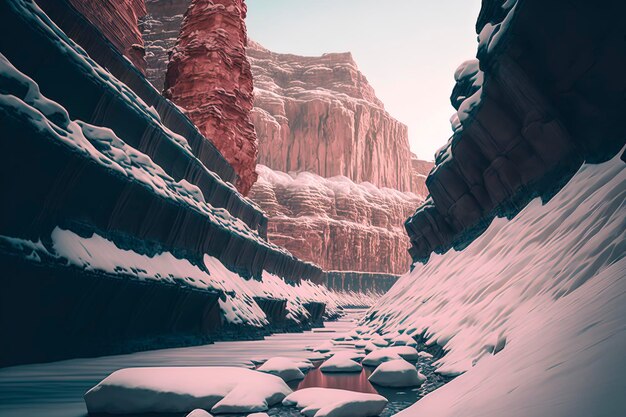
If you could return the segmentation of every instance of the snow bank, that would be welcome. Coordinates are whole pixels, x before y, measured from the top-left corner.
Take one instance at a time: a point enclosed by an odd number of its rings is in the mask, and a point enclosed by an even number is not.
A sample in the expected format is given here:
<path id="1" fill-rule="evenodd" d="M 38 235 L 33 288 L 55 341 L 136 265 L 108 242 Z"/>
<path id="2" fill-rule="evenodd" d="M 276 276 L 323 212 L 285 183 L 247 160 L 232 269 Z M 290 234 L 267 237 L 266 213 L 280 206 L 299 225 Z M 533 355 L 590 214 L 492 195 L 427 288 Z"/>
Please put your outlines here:
<path id="1" fill-rule="evenodd" d="M 20 113 L 27 117 L 33 125 L 48 133 L 57 140 L 107 169 L 126 176 L 131 181 L 139 183 L 158 195 L 189 207 L 207 217 L 212 223 L 274 250 L 288 254 L 285 249 L 269 243 L 260 237 L 257 232 L 222 208 L 217 208 L 206 202 L 199 188 L 185 180 L 177 181 L 168 174 L 147 155 L 127 144 L 108 128 L 92 125 L 79 120 L 71 120 L 66 110 L 59 104 L 42 95 L 37 84 L 29 77 L 18 70 L 0 53 L 0 74 L 11 80 L 9 94 L 0 94 L 0 105 L 8 111 Z M 138 105 L 143 102 L 124 85 L 99 68 L 94 68 L 95 72 L 102 76 L 106 76 L 109 82 L 118 83 L 117 88 L 133 96 L 131 101 Z M 166 129 L 157 118 L 155 126 Z M 155 118 L 145 107 L 146 117 Z M 178 137 L 173 132 L 167 131 L 170 137 Z M 233 186 L 220 181 L 225 186 Z"/>
<path id="2" fill-rule="evenodd" d="M 157 253 L 152 257 L 117 247 L 115 243 L 95 234 L 87 238 L 82 237 L 71 231 L 56 227 L 51 234 L 53 255 L 67 260 L 67 263 L 91 271 L 98 271 L 114 274 L 122 274 L 142 280 L 154 280 L 172 283 L 179 283 L 202 289 L 222 291 L 224 295 L 219 301 L 220 307 L 227 322 L 235 324 L 244 324 L 260 327 L 268 323 L 265 315 L 253 299 L 253 294 L 249 291 L 243 278 L 229 270 L 218 260 L 208 255 L 204 256 L 204 268 L 195 265 L 185 259 L 178 258 L 168 252 Z"/>
<path id="3" fill-rule="evenodd" d="M 467 372 L 399 415 L 436 417 L 462 415 L 467 417 L 612 416 L 626 414 L 625 379 L 626 372 L 624 319 L 626 311 L 626 165 L 618 157 L 599 165 L 584 165 L 563 189 L 544 206 L 536 199 L 512 220 L 496 219 L 485 233 L 463 251 L 433 256 L 426 265 L 417 264 L 412 272 L 402 277 L 366 318 L 374 329 L 389 331 L 402 329 L 413 335 L 424 334 L 430 344 L 444 345 L 448 353 L 435 364 L 441 373 L 456 374 Z"/>
<path id="4" fill-rule="evenodd" d="M 226 367 L 163 367 L 161 368 L 127 368 L 114 372 L 85 394 L 85 403 L 90 414 L 99 413 L 119 414 L 168 413 L 187 412 L 198 408 L 208 410 L 215 414 L 228 413 L 247 413 L 267 410 L 269 406 L 278 403 L 291 393 L 289 387 L 278 377 L 244 368 Z"/>
<path id="5" fill-rule="evenodd" d="M 301 413 L 308 417 L 364 417 L 377 416 L 383 411 L 388 401 L 381 395 L 361 393 L 337 389 L 321 388 L 307 388 L 292 393 L 283 400 L 283 404 L 287 406 L 295 406 L 302 409 Z"/>
<path id="6" fill-rule="evenodd" d="M 371 382 L 375 384 L 387 387 L 412 387 L 421 385 L 426 380 L 425 376 L 418 372 L 414 365 L 402 359 L 398 359 L 383 363 L 375 369 L 368 379 Z"/>
<path id="7" fill-rule="evenodd" d="M 83 237 L 71 231 L 56 227 L 51 234 L 51 247 L 47 248 L 40 242 L 32 242 L 22 239 L 0 236 L 0 240 L 24 254 L 26 258 L 39 262 L 42 257 L 51 258 L 68 265 L 72 265 L 90 271 L 129 276 L 141 280 L 153 280 L 202 289 L 220 291 L 223 295 L 219 301 L 220 308 L 226 321 L 231 324 L 243 324 L 255 327 L 261 327 L 269 324 L 265 314 L 254 300 L 254 296 L 263 296 L 276 299 L 287 299 L 288 313 L 287 318 L 299 324 L 311 317 L 303 304 L 307 302 L 322 302 L 339 312 L 337 304 L 342 302 L 342 295 L 306 280 L 296 284 L 291 284 L 272 274 L 263 272 L 261 281 L 245 279 L 227 268 L 216 258 L 205 255 L 201 265 L 196 265 L 185 259 L 178 258 L 169 252 L 161 252 L 149 256 L 118 247 L 115 243 L 95 233 L 88 237 Z"/>

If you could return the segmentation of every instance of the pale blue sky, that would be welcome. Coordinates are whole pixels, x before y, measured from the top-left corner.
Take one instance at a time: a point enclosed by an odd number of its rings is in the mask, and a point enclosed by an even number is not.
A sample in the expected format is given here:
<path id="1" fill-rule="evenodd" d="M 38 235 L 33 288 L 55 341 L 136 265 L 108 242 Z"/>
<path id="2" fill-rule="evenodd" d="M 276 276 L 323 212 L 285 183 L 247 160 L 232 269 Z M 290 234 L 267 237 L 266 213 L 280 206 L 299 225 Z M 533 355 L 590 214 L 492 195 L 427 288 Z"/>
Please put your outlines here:
<path id="1" fill-rule="evenodd" d="M 319 55 L 325 52 L 341 52 L 350 51 L 391 115 L 409 126 L 409 136 L 412 150 L 421 158 L 432 159 L 435 151 L 446 142 L 450 135 L 449 118 L 453 111 L 448 99 L 454 84 L 453 73 L 460 63 L 476 55 L 476 37 L 474 26 L 480 7 L 480 0 L 248 0 L 248 33 L 251 38 L 273 51 L 306 55 Z"/>

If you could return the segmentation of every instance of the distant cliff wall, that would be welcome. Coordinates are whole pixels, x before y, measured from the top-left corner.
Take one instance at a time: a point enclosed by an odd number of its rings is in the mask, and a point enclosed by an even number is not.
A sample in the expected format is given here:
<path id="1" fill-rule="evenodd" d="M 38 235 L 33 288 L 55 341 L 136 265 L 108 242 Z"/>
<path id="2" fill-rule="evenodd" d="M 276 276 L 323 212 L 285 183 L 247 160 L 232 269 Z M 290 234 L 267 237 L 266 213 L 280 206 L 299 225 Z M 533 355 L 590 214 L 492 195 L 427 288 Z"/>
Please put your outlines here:
<path id="1" fill-rule="evenodd" d="M 409 243 L 401 223 L 424 198 L 414 194 L 387 188 L 379 188 L 369 183 L 356 184 L 346 177 L 335 177 L 327 179 L 308 172 L 290 175 L 258 165 L 259 179 L 252 189 L 250 196 L 269 216 L 268 237 L 271 242 L 284 247 L 298 257 L 318 264 L 325 270 L 359 271 L 400 274 L 409 270 L 410 260 L 407 251 Z"/>
<path id="2" fill-rule="evenodd" d="M 251 41 L 248 51 L 255 82 L 255 106 L 252 118 L 259 140 L 259 163 L 280 171 L 308 171 L 324 177 L 345 176 L 356 182 L 370 182 L 379 187 L 387 187 L 411 192 L 411 156 L 409 148 L 407 127 L 389 115 L 365 77 L 359 70 L 350 53 L 325 54 L 319 57 L 306 57 L 272 52 Z"/>

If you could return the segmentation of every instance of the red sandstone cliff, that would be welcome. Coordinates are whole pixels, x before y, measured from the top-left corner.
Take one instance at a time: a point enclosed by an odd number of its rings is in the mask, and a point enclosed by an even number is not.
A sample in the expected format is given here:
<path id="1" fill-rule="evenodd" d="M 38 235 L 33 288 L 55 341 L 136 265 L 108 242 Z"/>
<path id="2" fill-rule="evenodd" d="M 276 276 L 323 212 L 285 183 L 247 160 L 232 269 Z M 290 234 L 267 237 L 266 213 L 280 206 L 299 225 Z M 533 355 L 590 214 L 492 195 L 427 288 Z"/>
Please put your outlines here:
<path id="1" fill-rule="evenodd" d="M 257 154 L 257 143 L 254 128 L 250 121 L 250 113 L 253 103 L 253 87 L 250 66 L 245 53 L 247 39 L 245 22 L 246 6 L 243 0 L 194 0 L 187 10 L 176 46 L 173 51 L 168 67 L 165 83 L 165 95 L 185 110 L 188 115 L 204 135 L 212 141 L 236 171 L 239 177 L 236 186 L 243 194 L 247 193 L 257 177 L 255 170 Z"/>
<path id="2" fill-rule="evenodd" d="M 70 0 L 71 4 L 84 16 L 99 29 L 116 48 L 120 52 L 126 56 L 141 72 L 145 72 L 146 64 L 144 57 L 144 46 L 142 37 L 137 21 L 146 14 L 146 8 L 143 0 L 90 1 L 84 0 Z"/>
<path id="3" fill-rule="evenodd" d="M 349 53 L 324 54 L 320 57 L 306 57 L 288 54 L 279 54 L 270 51 L 251 41 L 248 51 L 255 82 L 255 106 L 252 117 L 259 140 L 259 163 L 281 171 L 309 171 L 324 177 L 343 175 L 356 182 L 368 181 L 380 187 L 388 187 L 404 191 L 411 191 L 411 156 L 409 148 L 407 127 L 390 116 Z"/>
<path id="4" fill-rule="evenodd" d="M 259 178 L 251 190 L 250 196 L 269 216 L 268 235 L 270 241 L 286 248 L 299 258 L 317 263 L 325 270 L 380 272 L 401 274 L 409 270 L 410 260 L 407 250 L 409 242 L 403 228 L 403 221 L 424 199 L 412 193 L 377 187 L 369 183 L 356 184 L 345 177 L 323 178 L 308 172 L 290 175 L 258 165 Z"/>

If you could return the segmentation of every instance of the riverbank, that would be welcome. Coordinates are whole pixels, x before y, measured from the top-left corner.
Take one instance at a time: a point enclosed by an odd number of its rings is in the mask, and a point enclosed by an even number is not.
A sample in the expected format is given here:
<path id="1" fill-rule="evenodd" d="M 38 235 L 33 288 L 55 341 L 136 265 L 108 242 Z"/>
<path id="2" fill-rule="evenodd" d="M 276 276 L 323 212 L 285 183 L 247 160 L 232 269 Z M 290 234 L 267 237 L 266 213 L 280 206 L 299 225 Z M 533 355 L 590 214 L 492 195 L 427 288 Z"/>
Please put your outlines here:
<path id="1" fill-rule="evenodd" d="M 49 417 L 83 417 L 88 414 L 82 397 L 85 392 L 115 370 L 128 367 L 169 366 L 233 366 L 253 368 L 252 359 L 280 356 L 293 357 L 302 356 L 305 347 L 319 345 L 350 331 L 365 314 L 366 309 L 351 309 L 346 311 L 346 315 L 336 321 L 324 323 L 326 327 L 300 333 L 274 334 L 262 340 L 223 342 L 202 346 L 159 350 L 122 355 L 77 359 L 41 364 L 19 366 L 0 369 L 0 417 L 19 417 L 27 415 L 45 415 Z M 291 388 L 296 389 L 311 387 L 339 388 L 362 392 L 378 393 L 388 398 L 389 404 L 380 416 L 390 416 L 412 404 L 424 395 L 444 384 L 447 379 L 435 374 L 431 364 L 436 358 L 420 358 L 417 366 L 428 379 L 421 387 L 408 389 L 387 389 L 372 385 L 367 378 L 373 370 L 366 368 L 359 374 L 323 374 L 317 369 L 311 370 L 304 379 Z M 269 415 L 285 417 L 300 415 L 297 409 L 282 407 L 269 409 Z"/>

